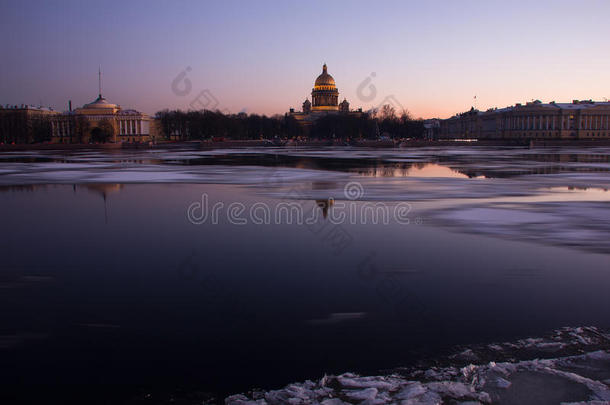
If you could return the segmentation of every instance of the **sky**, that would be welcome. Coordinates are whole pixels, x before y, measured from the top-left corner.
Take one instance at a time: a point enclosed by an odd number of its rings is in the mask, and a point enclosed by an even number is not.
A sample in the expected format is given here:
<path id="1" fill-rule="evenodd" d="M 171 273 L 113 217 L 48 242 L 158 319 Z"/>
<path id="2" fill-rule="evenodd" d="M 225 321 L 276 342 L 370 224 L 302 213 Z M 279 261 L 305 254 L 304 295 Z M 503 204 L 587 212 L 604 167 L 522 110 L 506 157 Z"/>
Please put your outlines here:
<path id="1" fill-rule="evenodd" d="M 0 104 L 40 104 L 66 111 L 70 99 L 74 108 L 94 100 L 98 93 L 98 68 L 102 70 L 102 94 L 111 102 L 152 114 L 162 109 L 216 108 L 226 111 L 272 115 L 286 113 L 290 107 L 300 110 L 304 99 L 310 96 L 314 81 L 325 62 L 339 89 L 340 99 L 347 98 L 351 108 L 372 108 L 387 103 L 418 118 L 447 117 L 476 105 L 480 110 L 534 100 L 568 102 L 574 99 L 610 99 L 610 0 L 584 1 L 391 1 L 128 1 L 122 2 L 56 1 L 0 2 Z"/>

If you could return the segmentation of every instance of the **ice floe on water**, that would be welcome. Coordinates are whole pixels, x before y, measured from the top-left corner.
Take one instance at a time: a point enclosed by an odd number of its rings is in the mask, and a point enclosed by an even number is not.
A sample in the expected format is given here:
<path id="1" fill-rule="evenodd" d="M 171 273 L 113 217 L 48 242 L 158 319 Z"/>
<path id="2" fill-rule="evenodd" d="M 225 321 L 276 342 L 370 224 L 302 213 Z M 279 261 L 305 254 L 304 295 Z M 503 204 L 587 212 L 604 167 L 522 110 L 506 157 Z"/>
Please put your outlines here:
<path id="1" fill-rule="evenodd" d="M 406 369 L 398 369 L 383 375 L 371 376 L 362 376 L 352 373 L 325 376 L 318 380 L 290 384 L 281 389 L 268 391 L 255 390 L 248 393 L 232 395 L 224 400 L 229 405 L 319 404 L 324 405 L 359 404 L 400 404 L 404 405 L 477 404 L 530 405 L 559 404 L 571 405 L 582 404 L 610 404 L 610 335 L 594 327 L 561 328 L 546 337 L 523 339 L 519 341 L 462 348 L 454 355 L 444 359 L 428 360 L 434 367 L 422 365 Z"/>
<path id="2" fill-rule="evenodd" d="M 575 247 L 599 253 L 610 253 L 610 202 L 595 202 L 577 201 L 561 202 L 518 203 L 492 203 L 475 205 L 457 206 L 447 209 L 429 211 L 426 215 L 428 221 L 464 232 L 483 234 L 516 240 L 531 241 L 547 244 Z"/>
<path id="3" fill-rule="evenodd" d="M 602 253 L 610 253 L 610 148 L 560 148 L 538 149 L 516 148 L 447 148 L 373 149 L 340 147 L 336 148 L 255 148 L 205 150 L 189 149 L 50 151 L 0 153 L 0 185 L 115 183 L 172 183 L 227 184 L 245 186 L 264 198 L 307 200 L 346 200 L 345 187 L 350 181 L 359 183 L 361 191 L 357 201 L 416 203 L 417 215 L 427 224 L 444 226 L 460 231 L 527 241 L 580 248 Z"/>
<path id="4" fill-rule="evenodd" d="M 99 169 L 113 171 L 142 165 L 162 170 L 178 166 L 187 166 L 196 174 L 203 174 L 202 178 L 195 177 L 191 181 L 206 182 L 205 174 L 213 169 L 205 166 L 257 166 L 271 168 L 317 169 L 321 174 L 338 171 L 360 174 L 374 173 L 381 176 L 397 177 L 405 176 L 416 178 L 423 176 L 430 177 L 431 170 L 424 170 L 428 164 L 446 170 L 439 177 L 452 177 L 473 178 L 480 177 L 503 178 L 523 174 L 535 175 L 568 174 L 605 174 L 605 183 L 610 172 L 610 148 L 535 149 L 517 148 L 439 148 L 389 149 L 373 149 L 342 147 L 322 148 L 253 148 L 200 150 L 191 148 L 124 150 L 106 150 L 0 152 L 0 170 L 17 170 L 29 173 L 58 170 Z M 0 180 L 3 184 L 20 180 L 3 176 Z M 54 178 L 48 176 L 40 181 L 52 182 Z M 147 181 L 156 182 L 155 177 L 151 176 Z M 232 179 L 236 184 L 240 179 Z"/>
<path id="5" fill-rule="evenodd" d="M 133 183 L 183 183 L 216 184 L 255 185 L 263 186 L 301 182 L 310 182 L 323 177 L 327 179 L 345 177 L 339 174 L 327 174 L 322 177 L 322 172 L 313 170 L 289 168 L 283 168 L 271 171 L 269 168 L 253 166 L 223 166 L 219 165 L 199 166 L 164 166 L 139 164 L 135 165 L 57 164 L 13 164 L 5 169 L 0 169 L 0 185 L 57 184 L 116 183 L 128 184 Z"/>

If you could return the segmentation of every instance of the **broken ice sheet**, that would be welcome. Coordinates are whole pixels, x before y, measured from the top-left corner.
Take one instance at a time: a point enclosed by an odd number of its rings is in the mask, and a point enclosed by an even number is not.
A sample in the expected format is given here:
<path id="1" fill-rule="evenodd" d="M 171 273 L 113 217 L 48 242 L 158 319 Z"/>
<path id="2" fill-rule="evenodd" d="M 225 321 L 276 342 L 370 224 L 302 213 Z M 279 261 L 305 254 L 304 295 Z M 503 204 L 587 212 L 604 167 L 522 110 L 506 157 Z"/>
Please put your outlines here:
<path id="1" fill-rule="evenodd" d="M 372 376 L 362 376 L 352 373 L 325 376 L 319 380 L 291 384 L 282 389 L 270 391 L 255 391 L 249 394 L 232 395 L 224 401 L 229 405 L 243 405 L 247 404 L 272 405 L 288 403 L 301 404 L 350 404 L 354 403 L 371 404 L 488 404 L 499 403 L 512 405 L 569 404 L 607 404 L 610 399 L 610 389 L 605 382 L 610 376 L 610 335 L 594 327 L 561 328 L 547 336 L 481 346 L 473 346 L 450 357 L 444 367 L 418 368 L 395 371 L 389 374 Z M 554 353 L 558 357 L 542 358 L 548 351 L 538 351 L 555 342 Z M 465 363 L 459 356 L 468 351 L 469 359 Z M 516 355 L 531 357 L 526 360 L 517 360 L 512 357 Z M 489 356 L 494 356 L 498 359 L 514 359 L 497 361 L 489 360 Z M 469 362 L 474 359 L 480 359 L 475 365 Z"/>

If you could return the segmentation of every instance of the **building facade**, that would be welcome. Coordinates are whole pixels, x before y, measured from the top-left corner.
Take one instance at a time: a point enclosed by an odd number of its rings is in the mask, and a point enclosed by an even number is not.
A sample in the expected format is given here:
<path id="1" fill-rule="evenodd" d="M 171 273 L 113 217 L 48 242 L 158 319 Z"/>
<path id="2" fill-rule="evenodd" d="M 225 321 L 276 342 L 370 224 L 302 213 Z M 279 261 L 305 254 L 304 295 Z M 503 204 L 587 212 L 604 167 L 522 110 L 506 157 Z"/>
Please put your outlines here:
<path id="1" fill-rule="evenodd" d="M 316 79 L 311 93 L 312 101 L 307 98 L 302 105 L 302 111 L 298 112 L 291 108 L 289 114 L 302 124 L 307 125 L 311 124 L 316 120 L 328 114 L 337 114 L 341 113 L 355 115 L 362 115 L 362 108 L 351 112 L 349 102 L 345 99 L 339 104 L 339 92 L 334 79 L 328 72 L 327 65 L 324 64 L 320 75 Z"/>
<path id="2" fill-rule="evenodd" d="M 131 109 L 123 110 L 120 105 L 111 103 L 100 94 L 96 100 L 72 111 L 65 112 L 55 117 L 52 121 L 52 142 L 59 143 L 81 143 L 102 142 L 123 143 L 146 142 L 150 141 L 150 119 L 148 115 Z"/>
<path id="3" fill-rule="evenodd" d="M 500 109 L 491 109 L 484 112 L 473 109 L 469 111 L 441 121 L 440 126 L 439 138 L 446 139 L 596 139 L 610 139 L 610 102 L 598 102 L 590 100 L 583 101 L 575 100 L 571 103 L 543 103 L 539 100 Z"/>
<path id="4" fill-rule="evenodd" d="M 4 106 L 0 106 L 0 144 L 17 144 L 50 141 L 50 131 L 52 119 L 61 114 L 50 108 L 39 106 L 39 107 L 28 105 L 8 105 Z"/>

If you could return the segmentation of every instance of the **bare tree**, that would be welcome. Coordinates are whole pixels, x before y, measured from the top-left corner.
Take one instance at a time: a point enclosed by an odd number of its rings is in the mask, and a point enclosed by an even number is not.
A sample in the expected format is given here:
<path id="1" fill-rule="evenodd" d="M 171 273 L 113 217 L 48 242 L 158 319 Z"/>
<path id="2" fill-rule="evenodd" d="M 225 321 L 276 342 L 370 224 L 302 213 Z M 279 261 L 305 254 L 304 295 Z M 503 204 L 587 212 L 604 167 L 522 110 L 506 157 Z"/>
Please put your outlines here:
<path id="1" fill-rule="evenodd" d="M 392 121 L 396 119 L 396 112 L 394 107 L 389 104 L 386 104 L 382 106 L 380 113 L 380 119 L 383 120 L 392 120 Z"/>
<path id="2" fill-rule="evenodd" d="M 409 111 L 405 108 L 406 109 L 403 109 L 400 115 L 400 122 L 404 124 L 413 119 L 412 116 Z"/>

